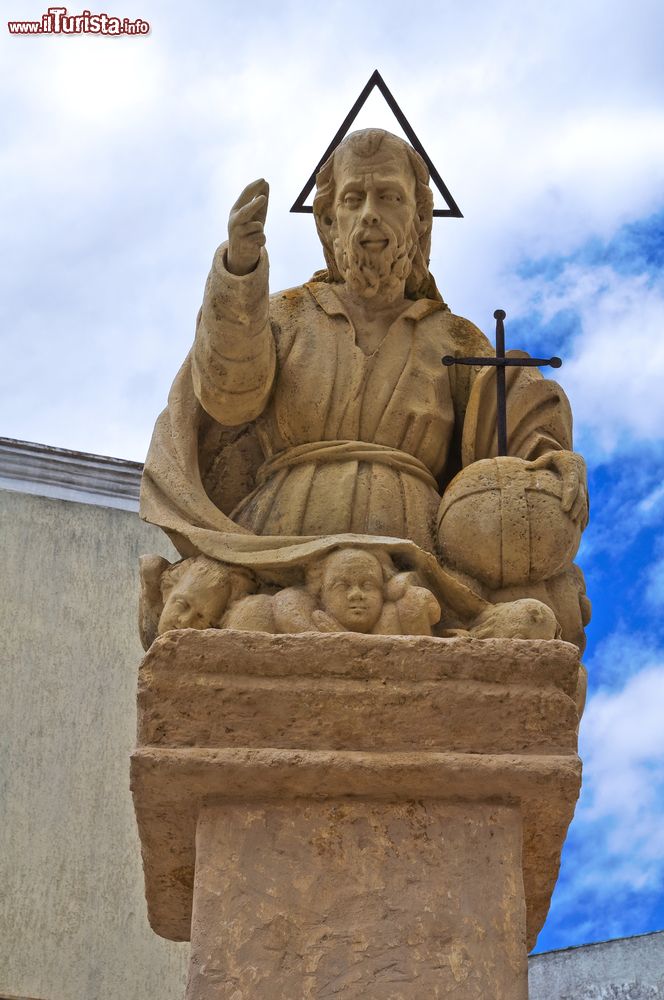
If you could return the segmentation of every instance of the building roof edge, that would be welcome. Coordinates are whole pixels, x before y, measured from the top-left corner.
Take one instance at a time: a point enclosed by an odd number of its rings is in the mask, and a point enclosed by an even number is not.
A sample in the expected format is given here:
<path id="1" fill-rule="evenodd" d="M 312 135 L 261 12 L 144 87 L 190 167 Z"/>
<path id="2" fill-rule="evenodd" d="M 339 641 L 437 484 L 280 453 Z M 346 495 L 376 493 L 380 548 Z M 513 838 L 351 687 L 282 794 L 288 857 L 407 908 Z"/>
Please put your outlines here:
<path id="1" fill-rule="evenodd" d="M 13 439 L 0 437 L 0 488 L 58 499 L 137 511 L 141 477 L 143 467 L 142 463 Z"/>

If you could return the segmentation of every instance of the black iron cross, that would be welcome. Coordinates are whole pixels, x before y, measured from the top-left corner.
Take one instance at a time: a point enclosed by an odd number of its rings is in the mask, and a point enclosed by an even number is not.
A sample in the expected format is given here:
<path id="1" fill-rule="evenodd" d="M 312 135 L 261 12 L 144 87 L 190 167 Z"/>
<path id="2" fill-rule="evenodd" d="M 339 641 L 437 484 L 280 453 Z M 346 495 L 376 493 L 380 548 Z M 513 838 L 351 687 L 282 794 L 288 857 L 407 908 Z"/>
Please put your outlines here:
<path id="1" fill-rule="evenodd" d="M 506 314 L 504 310 L 498 309 L 493 313 L 496 320 L 496 357 L 478 357 L 458 358 L 450 356 L 446 356 L 441 359 L 443 364 L 447 366 L 458 364 L 477 366 L 496 366 L 498 455 L 507 456 L 507 433 L 506 388 L 505 367 L 531 367 L 550 366 L 558 369 L 562 364 L 561 358 L 555 356 L 547 359 L 535 358 L 506 358 L 505 351 L 504 321 Z"/>

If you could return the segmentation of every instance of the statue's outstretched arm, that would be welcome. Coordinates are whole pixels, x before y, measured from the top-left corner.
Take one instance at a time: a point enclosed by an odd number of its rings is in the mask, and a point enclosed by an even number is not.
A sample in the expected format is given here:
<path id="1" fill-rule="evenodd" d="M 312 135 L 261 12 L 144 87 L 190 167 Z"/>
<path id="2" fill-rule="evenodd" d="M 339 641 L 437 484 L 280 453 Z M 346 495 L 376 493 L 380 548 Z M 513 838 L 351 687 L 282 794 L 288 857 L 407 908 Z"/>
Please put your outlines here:
<path id="1" fill-rule="evenodd" d="M 223 425 L 234 426 L 255 419 L 264 409 L 271 391 L 276 368 L 276 351 L 269 320 L 268 259 L 263 247 L 265 240 L 263 229 L 267 207 L 268 188 L 265 181 L 256 181 L 244 190 L 231 211 L 229 222 L 229 241 L 217 250 L 206 286 L 203 303 L 197 324 L 192 370 L 195 392 L 203 408 Z"/>

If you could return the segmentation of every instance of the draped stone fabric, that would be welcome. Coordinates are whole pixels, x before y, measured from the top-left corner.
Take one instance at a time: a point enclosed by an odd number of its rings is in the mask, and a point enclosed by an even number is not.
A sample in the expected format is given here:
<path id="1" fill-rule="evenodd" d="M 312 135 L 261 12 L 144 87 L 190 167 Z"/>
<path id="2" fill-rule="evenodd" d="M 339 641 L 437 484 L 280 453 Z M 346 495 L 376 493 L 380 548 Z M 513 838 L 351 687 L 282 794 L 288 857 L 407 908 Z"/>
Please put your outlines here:
<path id="1" fill-rule="evenodd" d="M 494 351 L 485 336 L 470 322 L 452 314 L 440 300 L 409 301 L 375 352 L 367 357 L 356 344 L 355 329 L 332 283 L 316 282 L 268 296 L 268 259 L 264 250 L 255 271 L 241 278 L 226 271 L 223 245 L 216 253 L 197 324 L 195 346 L 175 379 L 166 408 L 158 419 L 146 463 L 141 495 L 141 516 L 165 528 L 183 556 L 201 552 L 222 560 L 267 568 L 280 560 L 291 563 L 287 548 L 323 536 L 343 534 L 407 539 L 435 557 L 436 513 L 444 487 L 461 467 L 496 453 L 494 370 L 441 364 L 443 355 L 490 356 Z M 533 368 L 507 370 L 510 453 L 528 460 L 551 450 L 571 448 L 571 415 L 563 391 Z"/>
<path id="2" fill-rule="evenodd" d="M 158 420 L 145 469 L 142 515 L 174 530 L 188 536 L 187 526 L 223 531 L 243 529 L 259 535 L 308 535 L 349 531 L 411 538 L 428 551 L 434 548 L 433 527 L 441 486 L 464 464 L 495 454 L 495 381 L 493 371 L 440 364 L 443 354 L 486 356 L 493 353 L 490 343 L 474 325 L 448 311 L 440 301 L 420 300 L 408 304 L 374 354 L 366 357 L 355 342 L 355 332 L 333 285 L 316 282 L 267 297 L 268 266 L 265 252 L 255 272 L 241 278 L 230 274 L 224 266 L 223 247 L 216 254 L 198 323 L 194 349 L 175 381 L 167 408 Z M 508 371 L 508 404 L 512 454 L 532 459 L 544 451 L 571 447 L 571 416 L 562 390 L 534 369 Z M 252 423 L 265 468 L 252 470 L 259 483 L 225 518 L 203 487 L 198 451 L 207 414 L 226 429 Z"/>

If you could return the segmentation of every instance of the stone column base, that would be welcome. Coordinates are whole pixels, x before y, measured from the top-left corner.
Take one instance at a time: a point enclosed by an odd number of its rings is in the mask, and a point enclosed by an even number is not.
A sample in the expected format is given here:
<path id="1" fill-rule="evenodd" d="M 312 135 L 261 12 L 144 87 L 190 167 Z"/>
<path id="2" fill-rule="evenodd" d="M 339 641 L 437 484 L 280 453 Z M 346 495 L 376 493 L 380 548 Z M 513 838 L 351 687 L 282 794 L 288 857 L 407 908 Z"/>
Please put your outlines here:
<path id="1" fill-rule="evenodd" d="M 287 803 L 236 803 L 204 805 L 198 820 L 191 960 L 187 1000 L 353 997 L 390 998 L 493 998 L 527 1000 L 527 962 L 525 942 L 525 908 L 521 870 L 521 820 L 518 809 L 510 806 L 453 804 L 430 798 L 411 803 L 340 799 L 319 802 L 297 799 Z"/>
<path id="2" fill-rule="evenodd" d="M 171 632 L 154 644 L 142 664 L 139 694 L 139 747 L 132 760 L 132 784 L 142 844 L 150 922 L 157 933 L 175 940 L 192 939 L 192 953 L 187 1000 L 242 1000 L 264 996 L 276 1000 L 332 997 L 407 1000 L 453 995 L 458 1000 L 527 1000 L 526 956 L 545 918 L 558 869 L 560 851 L 580 786 L 580 766 L 576 754 L 578 651 L 567 643 L 330 635 L 269 636 L 257 633 Z"/>

